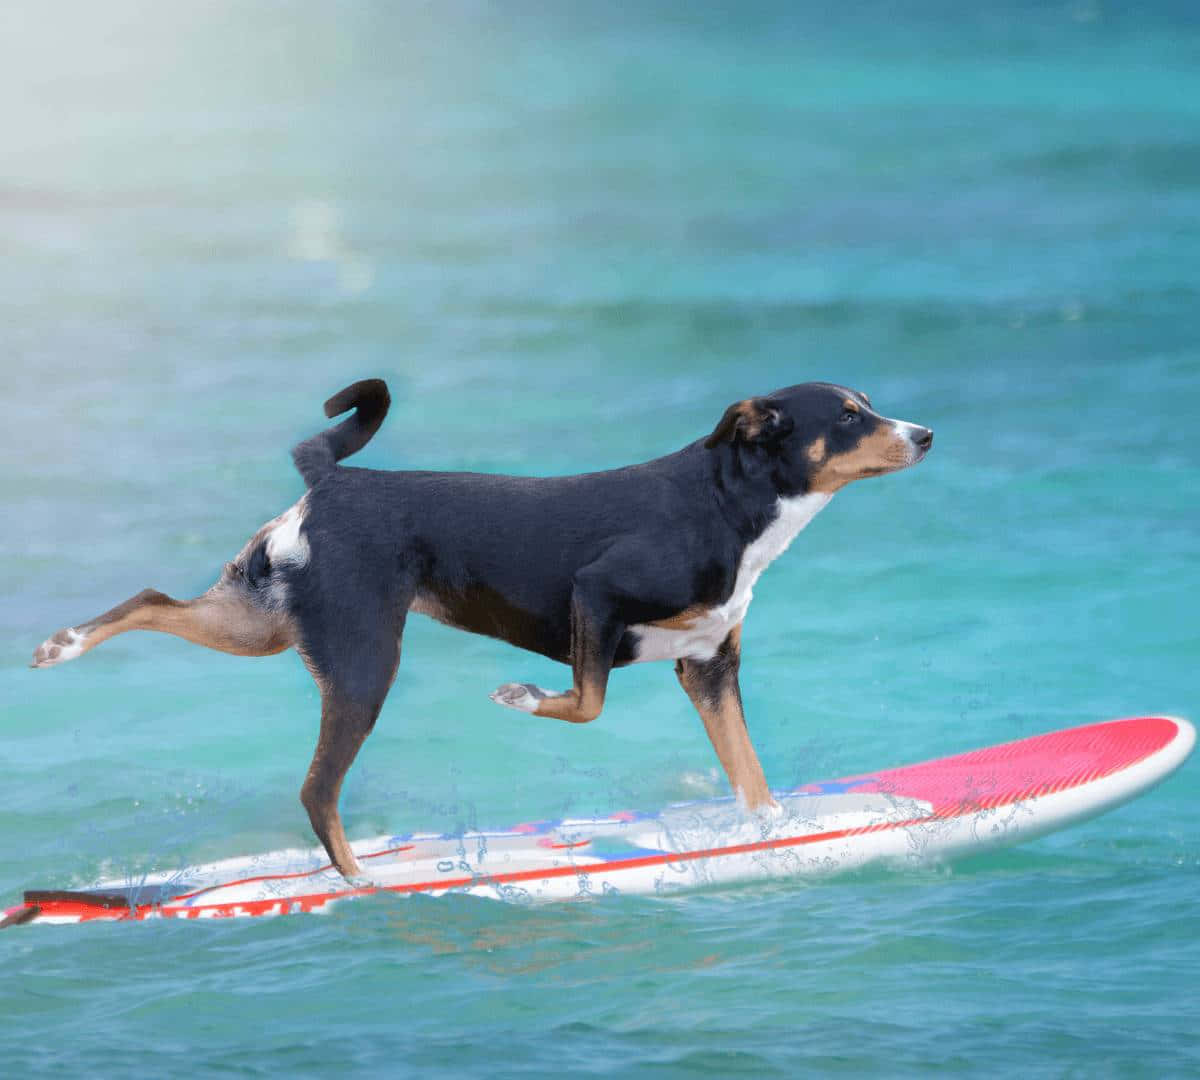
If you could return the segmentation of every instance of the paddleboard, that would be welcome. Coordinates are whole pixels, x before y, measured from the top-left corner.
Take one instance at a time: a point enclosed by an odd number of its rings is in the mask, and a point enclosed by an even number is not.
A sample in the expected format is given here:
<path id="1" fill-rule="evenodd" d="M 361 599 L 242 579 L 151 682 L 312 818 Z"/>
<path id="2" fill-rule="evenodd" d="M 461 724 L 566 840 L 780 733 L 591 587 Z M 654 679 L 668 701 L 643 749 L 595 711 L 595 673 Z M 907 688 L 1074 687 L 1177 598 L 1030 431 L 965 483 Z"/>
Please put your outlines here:
<path id="1" fill-rule="evenodd" d="M 376 893 L 468 894 L 514 902 L 567 900 L 613 893 L 660 894 L 750 880 L 825 875 L 876 863 L 929 864 L 1024 841 L 1097 815 L 1146 791 L 1180 766 L 1194 747 L 1195 730 L 1187 721 L 1166 717 L 1138 717 L 1091 724 L 910 765 L 775 792 L 781 811 L 771 815 L 749 815 L 730 798 L 674 805 L 655 815 L 628 811 L 602 818 L 531 822 L 506 829 L 457 835 L 405 834 L 360 841 L 352 845 L 369 884 L 349 882 L 330 867 L 322 849 L 285 850 L 67 890 L 29 890 L 20 904 L 5 911 L 4 925 L 168 918 L 201 919 L 327 911 L 336 903 Z"/>

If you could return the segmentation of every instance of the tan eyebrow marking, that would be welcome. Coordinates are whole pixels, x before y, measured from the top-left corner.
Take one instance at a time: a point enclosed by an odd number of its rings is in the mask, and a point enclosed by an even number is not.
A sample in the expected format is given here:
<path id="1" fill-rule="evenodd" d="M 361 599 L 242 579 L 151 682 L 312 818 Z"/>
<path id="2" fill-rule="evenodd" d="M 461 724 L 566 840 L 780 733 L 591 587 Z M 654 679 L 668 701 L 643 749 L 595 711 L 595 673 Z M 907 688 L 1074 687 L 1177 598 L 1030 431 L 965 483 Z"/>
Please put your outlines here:
<path id="1" fill-rule="evenodd" d="M 843 404 L 844 408 L 849 411 L 857 413 L 860 411 L 858 404 L 851 399 L 846 399 Z"/>

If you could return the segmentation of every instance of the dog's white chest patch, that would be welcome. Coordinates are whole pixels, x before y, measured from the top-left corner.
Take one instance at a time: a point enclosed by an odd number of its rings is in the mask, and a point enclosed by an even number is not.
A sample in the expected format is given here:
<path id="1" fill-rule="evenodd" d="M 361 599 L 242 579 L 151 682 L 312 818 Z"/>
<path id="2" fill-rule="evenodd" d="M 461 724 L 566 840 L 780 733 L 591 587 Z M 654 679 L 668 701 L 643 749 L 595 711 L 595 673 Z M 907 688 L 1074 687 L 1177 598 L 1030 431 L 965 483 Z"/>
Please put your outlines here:
<path id="1" fill-rule="evenodd" d="M 762 572 L 780 555 L 828 502 L 833 495 L 825 493 L 812 493 L 778 501 L 776 517 L 758 538 L 746 547 L 739 565 L 732 594 L 727 601 L 688 619 L 686 627 L 672 628 L 638 623 L 629 627 L 637 636 L 636 662 L 671 659 L 690 659 L 700 661 L 711 659 L 732 629 L 744 619 L 753 595 L 753 588 Z"/>

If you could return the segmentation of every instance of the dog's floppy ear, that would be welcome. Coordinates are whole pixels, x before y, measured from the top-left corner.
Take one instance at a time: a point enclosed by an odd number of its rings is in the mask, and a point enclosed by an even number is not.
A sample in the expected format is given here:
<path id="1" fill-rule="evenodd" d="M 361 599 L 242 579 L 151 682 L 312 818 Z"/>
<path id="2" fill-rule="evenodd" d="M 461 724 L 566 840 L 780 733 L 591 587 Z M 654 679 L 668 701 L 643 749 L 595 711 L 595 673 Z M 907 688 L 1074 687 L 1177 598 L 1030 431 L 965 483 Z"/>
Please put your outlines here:
<path id="1" fill-rule="evenodd" d="M 793 429 L 793 420 L 787 416 L 776 402 L 764 397 L 756 397 L 737 402 L 728 407 L 714 430 L 703 445 L 711 449 L 723 442 L 731 443 L 738 439 L 751 443 L 768 444 L 777 441 L 787 435 Z"/>

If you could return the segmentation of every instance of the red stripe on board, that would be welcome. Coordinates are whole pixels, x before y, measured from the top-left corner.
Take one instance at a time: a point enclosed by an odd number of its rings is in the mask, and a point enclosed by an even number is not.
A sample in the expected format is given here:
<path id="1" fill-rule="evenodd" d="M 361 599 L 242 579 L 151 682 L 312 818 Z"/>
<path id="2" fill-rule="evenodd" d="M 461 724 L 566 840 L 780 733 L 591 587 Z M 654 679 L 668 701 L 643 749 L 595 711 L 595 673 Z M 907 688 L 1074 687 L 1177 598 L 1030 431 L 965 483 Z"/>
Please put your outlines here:
<path id="1" fill-rule="evenodd" d="M 77 916 L 81 922 L 99 918 L 140 920 L 152 915 L 187 918 L 232 916 L 237 909 L 250 914 L 264 914 L 277 907 L 281 915 L 296 906 L 307 912 L 332 900 L 383 893 L 401 894 L 426 891 L 441 891 L 468 886 L 487 886 L 571 876 L 585 876 L 594 871 L 604 873 L 803 845 L 929 823 L 938 819 L 940 814 L 926 817 L 805 835 L 678 853 L 648 855 L 613 861 L 533 869 L 492 875 L 481 875 L 401 885 L 342 890 L 294 897 L 182 907 L 175 907 L 169 902 L 158 907 L 149 904 L 114 915 L 107 910 L 70 901 L 53 901 L 41 905 L 42 915 Z"/>
<path id="2" fill-rule="evenodd" d="M 292 879 L 312 876 L 334 868 L 331 862 L 312 870 L 292 873 L 268 874 L 244 878 L 207 887 L 172 897 L 172 902 L 191 898 L 219 889 L 262 881 Z M 361 856 L 365 860 L 412 849 L 415 845 L 409 844 Z"/>

